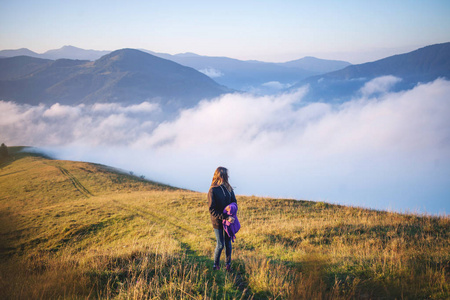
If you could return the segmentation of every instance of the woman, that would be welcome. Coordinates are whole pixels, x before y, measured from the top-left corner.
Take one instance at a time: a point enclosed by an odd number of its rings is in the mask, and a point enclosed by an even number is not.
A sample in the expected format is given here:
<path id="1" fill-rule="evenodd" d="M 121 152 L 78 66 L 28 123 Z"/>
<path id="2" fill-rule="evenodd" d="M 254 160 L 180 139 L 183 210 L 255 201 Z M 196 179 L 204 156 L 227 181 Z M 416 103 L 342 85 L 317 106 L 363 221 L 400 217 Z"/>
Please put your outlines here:
<path id="1" fill-rule="evenodd" d="M 227 220 L 231 223 L 234 223 L 234 218 L 224 213 L 224 208 L 235 201 L 236 204 L 236 198 L 232 188 L 228 181 L 228 170 L 223 167 L 218 167 L 215 171 L 210 189 L 208 194 L 209 210 L 217 242 L 214 255 L 214 270 L 220 270 L 220 255 L 225 245 L 226 261 L 226 267 L 227 271 L 231 271 L 231 254 L 232 250 L 230 237 L 224 232 L 222 220 Z"/>

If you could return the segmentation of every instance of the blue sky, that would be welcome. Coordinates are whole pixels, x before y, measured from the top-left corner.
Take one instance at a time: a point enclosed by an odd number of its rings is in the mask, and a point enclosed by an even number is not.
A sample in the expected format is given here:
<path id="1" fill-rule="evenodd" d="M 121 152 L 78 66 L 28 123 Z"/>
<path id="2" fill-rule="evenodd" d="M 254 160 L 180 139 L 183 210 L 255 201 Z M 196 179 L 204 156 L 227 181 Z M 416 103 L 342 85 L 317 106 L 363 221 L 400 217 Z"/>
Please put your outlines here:
<path id="1" fill-rule="evenodd" d="M 40 53 L 67 45 L 72 45 L 86 49 L 113 50 L 126 47 L 139 48 L 168 53 L 194 52 L 203 55 L 232 57 L 242 59 L 254 59 L 268 61 L 285 61 L 311 55 L 322 58 L 341 59 L 355 63 L 373 60 L 396 53 L 409 51 L 425 45 L 450 41 L 450 1 L 445 0 L 433 1 L 234 1 L 97 1 L 93 0 L 61 1 L 0 0 L 0 49 L 15 49 L 24 47 Z"/>

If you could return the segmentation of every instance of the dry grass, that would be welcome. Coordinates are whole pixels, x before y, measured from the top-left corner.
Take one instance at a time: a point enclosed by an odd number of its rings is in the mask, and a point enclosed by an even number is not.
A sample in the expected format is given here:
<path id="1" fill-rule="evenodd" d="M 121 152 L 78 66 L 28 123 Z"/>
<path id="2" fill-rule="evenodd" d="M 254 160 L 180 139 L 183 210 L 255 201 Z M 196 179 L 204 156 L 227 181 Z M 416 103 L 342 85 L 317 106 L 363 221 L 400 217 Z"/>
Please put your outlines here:
<path id="1" fill-rule="evenodd" d="M 234 245 L 233 273 L 212 270 L 212 254 L 214 247 L 214 236 L 207 211 L 205 194 L 181 190 L 115 172 L 103 166 L 78 162 L 58 161 L 16 152 L 15 159 L 4 161 L 0 167 L 0 236 L 0 298 L 5 299 L 71 299 L 90 298 L 113 299 L 395 299 L 448 299 L 450 295 L 449 273 L 450 269 L 450 218 L 384 212 L 303 201 L 238 196 L 239 216 L 242 228 Z"/>

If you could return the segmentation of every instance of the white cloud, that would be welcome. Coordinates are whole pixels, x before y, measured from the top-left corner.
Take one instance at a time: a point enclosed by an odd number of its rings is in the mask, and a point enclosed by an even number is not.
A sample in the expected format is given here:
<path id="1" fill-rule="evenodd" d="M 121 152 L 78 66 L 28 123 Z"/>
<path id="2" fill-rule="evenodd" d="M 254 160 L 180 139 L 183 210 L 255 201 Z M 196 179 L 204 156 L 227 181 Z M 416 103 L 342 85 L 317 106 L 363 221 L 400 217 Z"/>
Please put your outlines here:
<path id="1" fill-rule="evenodd" d="M 413 90 L 397 93 L 379 93 L 397 80 L 390 77 L 372 81 L 374 94 L 339 105 L 323 103 L 302 103 L 302 96 L 309 91 L 305 88 L 294 93 L 260 97 L 248 94 L 229 94 L 213 100 L 200 102 L 196 107 L 185 110 L 173 121 L 157 122 L 151 114 L 135 114 L 138 106 L 123 106 L 105 105 L 65 107 L 22 106 L 7 102 L 0 102 L 0 131 L 6 145 L 30 145 L 56 148 L 61 158 L 93 161 L 127 169 L 165 183 L 201 191 L 207 190 L 214 169 L 220 164 L 230 168 L 232 182 L 237 188 L 237 193 L 289 197 L 300 199 L 320 200 L 379 208 L 412 209 L 418 208 L 434 212 L 449 210 L 448 198 L 450 194 L 450 103 L 450 82 L 443 80 L 417 86 Z M 58 118 L 48 118 L 49 111 L 58 112 Z M 75 119 L 61 117 L 65 114 L 72 117 L 75 111 L 79 116 Z M 141 104 L 152 112 L 154 107 Z"/>
<path id="2" fill-rule="evenodd" d="M 390 75 L 386 75 L 388 76 L 382 76 L 369 81 L 360 89 L 361 94 L 366 97 L 368 97 L 375 94 L 381 94 L 389 92 L 394 85 L 402 80 L 403 79 Z"/>
<path id="3" fill-rule="evenodd" d="M 82 103 L 80 106 L 75 107 L 71 106 L 61 105 L 57 103 L 53 105 L 48 109 L 47 108 L 43 114 L 44 117 L 53 118 L 76 118 L 80 116 L 81 111 L 84 106 Z"/>
<path id="4" fill-rule="evenodd" d="M 57 103 L 48 108 L 44 106 L 23 106 L 8 102 L 0 101 L 0 123 L 1 135 L 9 144 L 18 145 L 31 145 L 39 147 L 82 144 L 87 145 L 106 145 L 123 144 L 127 145 L 146 133 L 154 129 L 156 124 L 153 118 L 159 117 L 160 110 L 158 105 L 146 102 L 137 105 L 125 106 L 118 104 L 98 104 L 87 106 L 83 104 L 76 106 L 68 106 Z"/>
<path id="5" fill-rule="evenodd" d="M 276 90 L 281 90 L 286 89 L 292 86 L 292 84 L 281 83 L 277 81 L 269 81 L 271 82 L 267 82 L 261 85 L 264 87 L 265 87 Z"/>
<path id="6" fill-rule="evenodd" d="M 252 94 L 260 96 L 265 95 L 275 95 L 280 94 L 285 90 L 293 86 L 293 84 L 287 83 L 282 83 L 278 81 L 271 81 L 255 86 L 246 86 L 241 89 Z"/>
<path id="7" fill-rule="evenodd" d="M 109 113 L 151 113 L 160 111 L 160 107 L 158 103 L 141 102 L 143 103 L 128 106 L 124 106 L 119 103 L 97 103 L 92 105 L 91 109 L 96 112 Z"/>
<path id="8" fill-rule="evenodd" d="M 210 77 L 211 78 L 216 78 L 224 76 L 224 75 L 220 70 L 213 68 L 204 68 L 206 69 L 197 70 L 200 72 Z"/>

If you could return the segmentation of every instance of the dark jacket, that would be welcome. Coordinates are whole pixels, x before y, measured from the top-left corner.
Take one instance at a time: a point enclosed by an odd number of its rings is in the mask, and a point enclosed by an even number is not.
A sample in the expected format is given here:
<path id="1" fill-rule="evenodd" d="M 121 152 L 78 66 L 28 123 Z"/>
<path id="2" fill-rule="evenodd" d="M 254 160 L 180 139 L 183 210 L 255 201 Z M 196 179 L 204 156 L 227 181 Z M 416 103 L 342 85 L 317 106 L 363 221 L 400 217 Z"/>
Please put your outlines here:
<path id="1" fill-rule="evenodd" d="M 222 228 L 222 221 L 228 218 L 227 214 L 223 213 L 224 208 L 233 202 L 236 202 L 236 198 L 233 191 L 229 192 L 224 185 L 215 187 L 211 187 L 208 194 L 208 198 L 209 210 L 211 217 L 211 221 L 214 229 L 218 229 Z"/>

